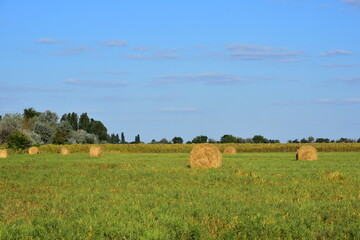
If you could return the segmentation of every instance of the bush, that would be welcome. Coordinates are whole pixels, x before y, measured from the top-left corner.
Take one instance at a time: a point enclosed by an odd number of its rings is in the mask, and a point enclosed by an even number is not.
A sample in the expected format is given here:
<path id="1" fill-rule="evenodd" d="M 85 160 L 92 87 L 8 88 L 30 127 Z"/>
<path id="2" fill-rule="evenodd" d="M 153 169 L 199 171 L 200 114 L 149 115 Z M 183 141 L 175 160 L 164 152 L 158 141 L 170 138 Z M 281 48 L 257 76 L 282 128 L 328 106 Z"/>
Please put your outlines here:
<path id="1" fill-rule="evenodd" d="M 49 144 L 53 142 L 54 136 L 54 129 L 47 125 L 41 122 L 36 122 L 36 123 L 34 127 L 34 132 L 40 135 L 41 139 L 45 144 Z"/>
<path id="2" fill-rule="evenodd" d="M 16 130 L 11 133 L 10 134 L 7 138 L 6 143 L 7 148 L 9 148 L 15 150 L 23 149 L 27 148 L 31 146 L 31 141 L 28 136 L 27 136 L 23 133 L 20 131 Z"/>

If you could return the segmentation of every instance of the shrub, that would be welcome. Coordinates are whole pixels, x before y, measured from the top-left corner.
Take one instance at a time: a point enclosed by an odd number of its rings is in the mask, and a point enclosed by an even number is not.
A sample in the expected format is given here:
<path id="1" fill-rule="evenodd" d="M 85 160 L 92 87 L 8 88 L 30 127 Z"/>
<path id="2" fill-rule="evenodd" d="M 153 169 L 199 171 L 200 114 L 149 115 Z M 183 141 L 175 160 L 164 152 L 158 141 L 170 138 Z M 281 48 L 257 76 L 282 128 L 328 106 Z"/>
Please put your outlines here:
<path id="1" fill-rule="evenodd" d="M 54 129 L 47 125 L 41 122 L 36 122 L 34 128 L 34 132 L 40 135 L 41 139 L 45 144 L 49 144 L 53 142 L 54 136 Z"/>
<path id="2" fill-rule="evenodd" d="M 25 134 L 20 131 L 16 130 L 11 133 L 10 134 L 7 138 L 6 143 L 7 147 L 14 150 L 23 149 L 27 148 L 31 146 L 31 141 Z"/>

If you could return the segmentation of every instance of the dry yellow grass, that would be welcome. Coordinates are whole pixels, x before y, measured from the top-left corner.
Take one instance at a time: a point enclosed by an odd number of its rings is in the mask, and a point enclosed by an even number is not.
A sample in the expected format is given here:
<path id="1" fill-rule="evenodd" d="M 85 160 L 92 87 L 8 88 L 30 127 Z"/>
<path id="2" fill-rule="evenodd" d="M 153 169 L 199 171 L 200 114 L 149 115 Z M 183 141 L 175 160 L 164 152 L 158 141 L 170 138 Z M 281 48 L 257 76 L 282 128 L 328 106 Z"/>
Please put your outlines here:
<path id="1" fill-rule="evenodd" d="M 39 149 L 36 147 L 31 147 L 30 149 L 29 147 L 28 153 L 32 155 L 35 154 L 39 154 Z"/>
<path id="2" fill-rule="evenodd" d="M 219 168 L 221 165 L 222 161 L 222 157 L 221 153 L 217 147 L 213 145 L 206 143 L 202 144 L 200 144 L 194 147 L 191 152 L 190 155 L 190 167 L 195 168 Z"/>
<path id="3" fill-rule="evenodd" d="M 228 147 L 226 147 L 223 152 L 224 154 L 229 155 L 235 155 L 237 153 L 235 148 L 230 146 Z"/>
<path id="4" fill-rule="evenodd" d="M 90 157 L 99 157 L 103 155 L 103 152 L 101 147 L 91 147 L 90 150 Z"/>
<path id="5" fill-rule="evenodd" d="M 7 158 L 8 156 L 8 151 L 5 149 L 0 149 L 0 158 Z"/>
<path id="6" fill-rule="evenodd" d="M 70 154 L 70 150 L 67 148 L 61 148 L 60 153 L 62 155 L 69 155 Z"/>
<path id="7" fill-rule="evenodd" d="M 318 160 L 318 154 L 316 148 L 311 146 L 302 146 L 297 150 L 296 157 L 297 160 L 314 161 Z"/>

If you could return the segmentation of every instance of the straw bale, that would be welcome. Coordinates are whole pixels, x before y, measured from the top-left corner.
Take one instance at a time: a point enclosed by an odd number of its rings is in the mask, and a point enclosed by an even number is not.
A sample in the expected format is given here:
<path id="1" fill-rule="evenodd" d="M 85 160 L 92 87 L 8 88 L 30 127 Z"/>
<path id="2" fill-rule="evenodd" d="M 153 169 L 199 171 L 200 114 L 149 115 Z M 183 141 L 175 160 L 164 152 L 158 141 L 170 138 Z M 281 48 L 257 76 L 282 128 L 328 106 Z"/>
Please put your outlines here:
<path id="1" fill-rule="evenodd" d="M 70 154 L 70 150 L 67 148 L 61 148 L 60 153 L 62 155 L 69 155 Z"/>
<path id="2" fill-rule="evenodd" d="M 314 161 L 318 160 L 318 154 L 316 148 L 311 146 L 302 146 L 297 150 L 296 157 L 297 160 Z"/>
<path id="3" fill-rule="evenodd" d="M 5 149 L 0 149 L 0 158 L 7 158 L 8 156 L 8 151 Z"/>
<path id="4" fill-rule="evenodd" d="M 103 152 L 101 147 L 91 147 L 90 150 L 90 156 L 93 157 L 99 157 L 103 155 Z"/>
<path id="5" fill-rule="evenodd" d="M 29 147 L 28 153 L 32 155 L 35 154 L 39 154 L 39 149 L 36 147 L 31 147 L 30 149 Z"/>
<path id="6" fill-rule="evenodd" d="M 217 147 L 213 145 L 206 143 L 202 144 L 200 144 L 194 147 L 191 152 L 190 155 L 190 167 L 195 168 L 219 168 L 221 165 L 222 161 L 222 157 L 221 153 Z"/>
<path id="7" fill-rule="evenodd" d="M 230 146 L 229 146 L 225 148 L 223 152 L 224 154 L 229 155 L 235 155 L 237 153 L 235 148 Z"/>

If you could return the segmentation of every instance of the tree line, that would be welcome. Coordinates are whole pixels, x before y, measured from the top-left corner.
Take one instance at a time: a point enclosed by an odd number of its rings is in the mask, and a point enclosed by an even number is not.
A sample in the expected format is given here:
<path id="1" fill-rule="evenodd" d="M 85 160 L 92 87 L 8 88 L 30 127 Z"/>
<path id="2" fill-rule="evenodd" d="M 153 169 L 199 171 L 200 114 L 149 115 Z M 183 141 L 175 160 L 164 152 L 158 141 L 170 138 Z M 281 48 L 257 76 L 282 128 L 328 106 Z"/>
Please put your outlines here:
<path id="1" fill-rule="evenodd" d="M 7 145 L 8 148 L 22 149 L 32 146 L 39 146 L 45 144 L 91 144 L 100 143 L 123 144 L 129 143 L 134 144 L 143 143 L 140 138 L 140 134 L 136 135 L 134 141 L 126 142 L 124 131 L 120 135 L 115 133 L 109 134 L 105 125 L 100 121 L 89 117 L 87 113 L 83 113 L 79 115 L 75 112 L 63 114 L 60 119 L 57 113 L 48 110 L 44 112 L 39 112 L 32 108 L 25 108 L 22 114 L 6 114 L 3 116 L 0 115 L 0 145 Z M 186 144 L 207 143 L 280 143 L 280 141 L 275 139 L 268 139 L 261 135 L 256 135 L 251 138 L 243 138 L 227 134 L 221 137 L 218 141 L 203 135 L 194 137 L 191 141 L 187 141 Z M 360 142 L 360 138 L 357 140 L 346 138 L 341 138 L 337 140 L 331 140 L 327 138 L 320 138 L 308 137 L 308 138 L 289 140 L 288 143 L 318 143 L 341 142 Z M 149 144 L 181 144 L 185 143 L 182 137 L 176 136 L 170 140 L 163 138 L 158 141 L 154 139 Z"/>

